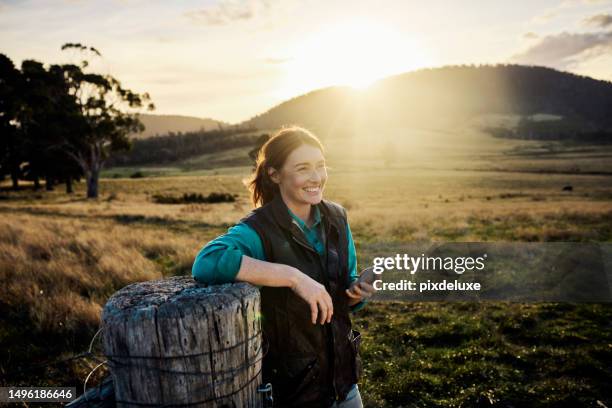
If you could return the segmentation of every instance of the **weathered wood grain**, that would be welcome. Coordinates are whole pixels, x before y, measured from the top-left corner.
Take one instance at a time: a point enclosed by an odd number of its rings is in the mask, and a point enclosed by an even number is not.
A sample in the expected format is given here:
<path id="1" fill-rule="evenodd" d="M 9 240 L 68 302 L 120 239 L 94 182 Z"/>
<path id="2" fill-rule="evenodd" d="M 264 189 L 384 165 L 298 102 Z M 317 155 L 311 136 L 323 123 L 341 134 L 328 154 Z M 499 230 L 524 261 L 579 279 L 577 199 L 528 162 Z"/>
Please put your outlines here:
<path id="1" fill-rule="evenodd" d="M 114 386 L 117 407 L 140 406 L 261 407 L 261 396 L 255 391 L 261 382 L 262 344 L 259 295 L 257 288 L 246 283 L 205 286 L 198 284 L 190 277 L 173 277 L 168 279 L 132 284 L 115 293 L 105 305 L 102 316 L 103 326 L 102 336 L 105 353 L 108 359 Z"/>

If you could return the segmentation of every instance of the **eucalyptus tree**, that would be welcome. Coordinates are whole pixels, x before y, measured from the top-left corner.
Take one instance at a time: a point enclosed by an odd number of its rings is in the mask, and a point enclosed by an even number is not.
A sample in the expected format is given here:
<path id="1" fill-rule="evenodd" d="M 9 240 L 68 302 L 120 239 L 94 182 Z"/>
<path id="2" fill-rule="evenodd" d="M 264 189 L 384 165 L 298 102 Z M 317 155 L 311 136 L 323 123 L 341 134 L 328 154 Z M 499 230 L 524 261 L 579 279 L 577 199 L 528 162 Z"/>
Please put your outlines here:
<path id="1" fill-rule="evenodd" d="M 144 131 L 144 127 L 137 114 L 143 109 L 153 110 L 154 106 L 148 93 L 139 94 L 123 87 L 118 79 L 108 74 L 88 73 L 89 59 L 101 57 L 100 52 L 93 47 L 88 47 L 79 43 L 67 43 L 62 46 L 62 50 L 75 51 L 84 57 L 79 64 L 66 64 L 62 66 L 71 94 L 75 96 L 82 118 L 79 131 L 75 132 L 66 139 L 63 147 L 67 154 L 75 160 L 82 169 L 87 181 L 87 198 L 97 198 L 100 173 L 106 161 L 113 152 L 130 149 L 131 143 L 128 135 Z"/>

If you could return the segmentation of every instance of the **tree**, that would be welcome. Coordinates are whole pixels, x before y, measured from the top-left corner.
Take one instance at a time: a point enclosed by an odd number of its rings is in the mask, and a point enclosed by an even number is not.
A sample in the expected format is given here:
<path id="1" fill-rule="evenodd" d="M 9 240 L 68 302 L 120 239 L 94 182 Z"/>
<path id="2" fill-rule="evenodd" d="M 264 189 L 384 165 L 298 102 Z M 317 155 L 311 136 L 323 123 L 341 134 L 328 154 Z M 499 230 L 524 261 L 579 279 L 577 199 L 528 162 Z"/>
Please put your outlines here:
<path id="1" fill-rule="evenodd" d="M 122 87 L 120 82 L 114 76 L 84 72 L 89 65 L 88 56 L 101 57 L 100 52 L 92 47 L 87 47 L 78 43 L 67 43 L 62 46 L 62 50 L 74 50 L 86 56 L 79 65 L 71 64 L 62 65 L 71 94 L 75 96 L 82 116 L 80 131 L 73 134 L 65 140 L 63 148 L 76 162 L 81 167 L 86 178 L 88 198 L 97 198 L 99 176 L 105 162 L 113 152 L 130 149 L 131 144 L 128 135 L 132 133 L 142 132 L 144 128 L 138 117 L 138 113 L 133 111 L 146 106 L 150 110 L 154 109 L 148 93 L 138 94 Z"/>
<path id="2" fill-rule="evenodd" d="M 26 162 L 23 167 L 23 176 L 35 182 L 35 188 L 39 188 L 39 177 L 45 177 L 46 190 L 52 190 L 55 183 L 62 180 L 66 182 L 66 192 L 72 192 L 72 180 L 80 178 L 82 171 L 73 161 L 61 147 L 65 139 L 70 137 L 79 130 L 82 120 L 80 110 L 73 95 L 71 95 L 61 66 L 53 65 L 47 70 L 42 63 L 32 60 L 25 60 L 22 64 L 21 72 L 22 78 L 19 89 L 21 106 L 17 118 L 19 125 L 19 137 L 25 147 L 25 156 Z"/>
<path id="3" fill-rule="evenodd" d="M 10 174 L 13 189 L 17 190 L 19 186 L 19 178 L 21 174 L 21 163 L 23 162 L 25 154 L 25 147 L 22 140 L 19 136 L 18 123 L 16 119 L 20 108 L 19 91 L 21 76 L 20 70 L 16 69 L 12 61 L 5 54 L 0 54 L 0 178 L 3 178 L 5 174 Z"/>

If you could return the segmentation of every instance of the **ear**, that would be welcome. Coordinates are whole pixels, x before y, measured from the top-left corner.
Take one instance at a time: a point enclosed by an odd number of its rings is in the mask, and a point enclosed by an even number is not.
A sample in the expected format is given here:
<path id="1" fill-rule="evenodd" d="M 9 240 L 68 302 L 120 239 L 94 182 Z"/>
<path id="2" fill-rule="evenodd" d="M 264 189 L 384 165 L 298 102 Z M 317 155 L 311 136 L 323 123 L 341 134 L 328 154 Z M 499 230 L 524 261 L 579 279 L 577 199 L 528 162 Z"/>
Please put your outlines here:
<path id="1" fill-rule="evenodd" d="M 272 167 L 268 168 L 268 174 L 270 178 L 274 183 L 279 184 L 280 182 L 280 175 L 278 171 Z"/>

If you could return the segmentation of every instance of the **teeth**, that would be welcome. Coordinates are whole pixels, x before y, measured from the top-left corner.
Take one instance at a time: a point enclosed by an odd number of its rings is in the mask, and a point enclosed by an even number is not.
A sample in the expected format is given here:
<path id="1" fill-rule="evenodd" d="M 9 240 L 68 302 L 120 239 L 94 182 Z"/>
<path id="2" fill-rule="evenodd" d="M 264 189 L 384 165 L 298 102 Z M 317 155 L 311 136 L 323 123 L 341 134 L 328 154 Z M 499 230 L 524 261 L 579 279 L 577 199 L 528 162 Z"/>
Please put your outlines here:
<path id="1" fill-rule="evenodd" d="M 305 191 L 311 192 L 315 192 L 319 190 L 319 187 L 315 187 L 313 188 L 304 188 Z"/>

